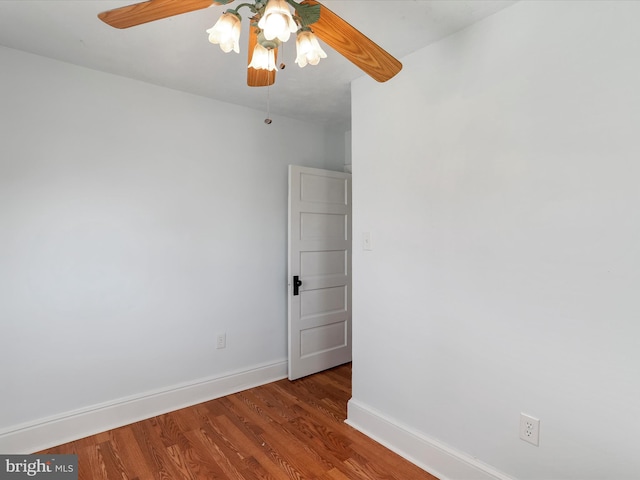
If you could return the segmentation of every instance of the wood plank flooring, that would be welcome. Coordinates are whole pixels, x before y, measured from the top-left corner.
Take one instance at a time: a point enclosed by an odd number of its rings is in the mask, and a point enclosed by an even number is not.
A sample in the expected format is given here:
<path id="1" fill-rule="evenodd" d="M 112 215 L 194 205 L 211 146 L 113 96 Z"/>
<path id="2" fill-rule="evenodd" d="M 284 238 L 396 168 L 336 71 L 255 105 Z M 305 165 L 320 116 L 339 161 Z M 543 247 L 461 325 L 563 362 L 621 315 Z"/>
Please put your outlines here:
<path id="1" fill-rule="evenodd" d="M 348 364 L 295 381 L 282 380 L 102 433 L 40 452 L 55 454 L 71 453 L 79 455 L 79 480 L 207 480 L 222 479 L 245 480 L 301 480 L 305 479 L 328 480 L 438 480 L 344 423 L 347 402 L 351 394 L 351 365 Z"/>

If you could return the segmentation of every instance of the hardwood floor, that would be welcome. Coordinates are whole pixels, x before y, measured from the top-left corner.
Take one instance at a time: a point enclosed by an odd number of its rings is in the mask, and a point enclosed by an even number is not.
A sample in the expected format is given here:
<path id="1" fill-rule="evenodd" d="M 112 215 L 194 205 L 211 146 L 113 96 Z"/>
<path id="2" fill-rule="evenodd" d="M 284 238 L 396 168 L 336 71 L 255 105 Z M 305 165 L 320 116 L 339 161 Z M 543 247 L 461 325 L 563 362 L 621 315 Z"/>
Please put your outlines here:
<path id="1" fill-rule="evenodd" d="M 338 480 L 355 479 L 378 480 L 438 480 L 344 423 L 347 402 L 351 394 L 351 368 L 348 364 L 292 382 L 286 379 L 139 422 L 40 452 L 54 454 L 73 453 L 79 456 L 79 480 L 169 480 L 195 479 L 273 480 L 296 479 Z"/>

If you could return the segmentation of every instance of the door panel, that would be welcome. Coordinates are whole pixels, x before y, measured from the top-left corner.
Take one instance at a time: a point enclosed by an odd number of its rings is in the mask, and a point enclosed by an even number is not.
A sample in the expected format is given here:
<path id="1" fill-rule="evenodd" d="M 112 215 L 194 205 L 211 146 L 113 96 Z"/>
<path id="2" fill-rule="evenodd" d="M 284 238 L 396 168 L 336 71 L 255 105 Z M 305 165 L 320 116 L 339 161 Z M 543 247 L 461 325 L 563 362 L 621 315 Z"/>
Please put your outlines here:
<path id="1" fill-rule="evenodd" d="M 334 251 L 301 252 L 300 259 L 300 274 L 308 280 L 313 279 L 336 275 L 345 276 L 348 274 L 347 265 L 347 252 L 339 249 Z"/>
<path id="2" fill-rule="evenodd" d="M 348 202 L 347 198 L 348 194 L 348 190 L 346 189 L 344 180 L 340 178 L 328 178 L 323 175 L 303 174 L 301 178 L 301 200 L 305 202 L 312 202 L 318 204 L 337 204 L 346 205 Z"/>
<path id="3" fill-rule="evenodd" d="M 341 240 L 346 240 L 347 234 L 347 222 L 348 218 L 344 215 L 339 214 L 311 213 L 301 213 L 300 221 L 301 225 L 300 236 L 301 240 L 328 240 L 332 239 Z"/>
<path id="4" fill-rule="evenodd" d="M 347 344 L 347 330 L 345 321 L 324 325 L 304 330 L 301 335 L 301 359 L 312 355 L 317 355 L 318 352 L 326 352 L 338 348 L 344 348 Z"/>
<path id="5" fill-rule="evenodd" d="M 327 315 L 337 313 L 344 313 L 346 318 L 347 308 L 347 292 L 346 286 L 338 286 L 331 288 L 321 288 L 302 292 L 301 299 L 301 321 L 313 315 Z"/>

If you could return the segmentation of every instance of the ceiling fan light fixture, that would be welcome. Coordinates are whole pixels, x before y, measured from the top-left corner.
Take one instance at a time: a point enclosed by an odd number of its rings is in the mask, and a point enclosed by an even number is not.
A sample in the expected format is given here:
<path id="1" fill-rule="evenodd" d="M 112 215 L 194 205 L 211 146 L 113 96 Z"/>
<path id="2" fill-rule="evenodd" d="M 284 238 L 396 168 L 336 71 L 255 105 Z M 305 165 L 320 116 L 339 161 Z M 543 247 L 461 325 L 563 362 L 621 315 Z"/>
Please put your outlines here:
<path id="1" fill-rule="evenodd" d="M 297 57 L 295 61 L 301 68 L 305 67 L 308 64 L 317 65 L 322 58 L 327 58 L 326 54 L 321 47 L 315 35 L 310 30 L 302 30 L 298 32 L 296 42 Z"/>
<path id="2" fill-rule="evenodd" d="M 302 32 L 309 31 L 378 82 L 384 82 L 394 77 L 402 68 L 402 64 L 390 54 L 317 0 L 246 0 L 235 9 L 228 9 L 211 29 L 207 30 L 210 42 L 219 45 L 224 52 L 234 51 L 239 53 L 239 39 L 241 27 L 241 18 L 238 12 L 241 8 L 248 8 L 252 13 L 249 36 L 249 53 L 252 64 L 247 73 L 247 85 L 251 87 L 271 86 L 275 80 L 275 61 L 280 43 L 288 40 L 293 32 L 297 32 L 299 27 Z M 124 29 L 206 8 L 212 5 L 227 5 L 235 0 L 140 0 L 136 3 L 101 12 L 98 16 L 100 20 L 115 28 Z M 315 65 L 326 55 L 312 36 L 304 33 L 297 42 L 297 62 L 301 68 L 309 63 Z M 264 42 L 254 50 L 260 31 L 263 31 Z"/>
<path id="3" fill-rule="evenodd" d="M 266 39 L 269 40 L 277 39 L 283 42 L 289 41 L 290 35 L 298 30 L 298 27 L 292 16 L 288 5 L 285 0 L 269 0 L 262 16 L 258 23 L 258 27 L 263 30 Z"/>
<path id="4" fill-rule="evenodd" d="M 228 11 L 223 13 L 214 26 L 206 31 L 209 35 L 209 41 L 213 44 L 219 44 L 223 52 L 228 53 L 233 50 L 234 52 L 239 53 L 239 41 L 241 30 L 241 17 L 234 11 Z"/>
<path id="5" fill-rule="evenodd" d="M 248 68 L 252 68 L 260 70 L 264 70 L 275 71 L 276 69 L 275 57 L 275 53 L 274 49 L 268 49 L 263 46 L 259 43 L 257 43 L 254 48 L 251 62 L 248 66 Z"/>

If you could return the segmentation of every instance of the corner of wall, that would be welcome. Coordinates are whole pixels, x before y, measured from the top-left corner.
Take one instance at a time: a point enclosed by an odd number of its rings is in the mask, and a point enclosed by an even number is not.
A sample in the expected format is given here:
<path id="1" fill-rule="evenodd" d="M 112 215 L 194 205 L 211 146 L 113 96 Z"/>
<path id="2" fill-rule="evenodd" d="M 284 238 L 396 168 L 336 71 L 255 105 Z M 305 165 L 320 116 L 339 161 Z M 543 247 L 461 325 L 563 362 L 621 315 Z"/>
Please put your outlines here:
<path id="1" fill-rule="evenodd" d="M 405 426 L 364 404 L 352 398 L 348 403 L 348 417 L 346 423 L 428 472 L 442 480 L 456 479 L 491 480 L 513 480 L 512 478 L 500 472 L 470 456 L 458 451 Z"/>

